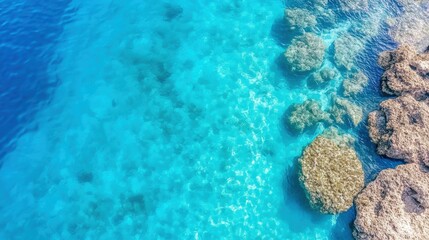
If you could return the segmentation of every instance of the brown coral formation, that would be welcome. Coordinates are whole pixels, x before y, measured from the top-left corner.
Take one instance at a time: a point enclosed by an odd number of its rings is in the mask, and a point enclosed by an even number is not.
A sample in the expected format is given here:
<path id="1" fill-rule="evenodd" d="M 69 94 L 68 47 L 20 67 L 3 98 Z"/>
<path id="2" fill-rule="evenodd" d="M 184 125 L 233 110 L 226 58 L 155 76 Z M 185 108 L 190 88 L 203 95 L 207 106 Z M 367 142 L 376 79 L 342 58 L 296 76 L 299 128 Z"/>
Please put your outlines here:
<path id="1" fill-rule="evenodd" d="M 429 163 L 429 100 L 423 100 L 419 101 L 410 95 L 405 95 L 397 98 L 386 100 L 380 104 L 380 110 L 370 113 L 369 118 L 369 132 L 372 141 L 377 144 L 377 152 L 388 157 L 398 159 L 402 159 L 408 162 L 416 162 Z"/>
<path id="2" fill-rule="evenodd" d="M 364 176 L 361 163 L 352 147 L 341 141 L 337 133 L 333 132 L 318 137 L 305 149 L 303 154 L 299 161 L 301 166 L 300 179 L 307 192 L 307 196 L 312 207 L 319 210 L 323 213 L 337 213 L 348 210 L 352 205 L 355 195 L 363 188 L 364 182 Z M 336 136 L 332 139 L 328 138 L 330 136 Z"/>
<path id="3" fill-rule="evenodd" d="M 381 67 L 385 69 L 385 71 L 382 77 L 382 91 L 388 94 L 399 96 L 407 93 L 416 96 L 421 96 L 429 93 L 429 53 L 418 54 L 413 48 L 407 45 L 403 45 L 396 50 L 384 52 L 379 56 L 379 63 Z"/>
<path id="4" fill-rule="evenodd" d="M 391 169 L 382 171 L 375 180 L 368 185 L 356 199 L 357 216 L 355 222 L 355 228 L 353 234 L 356 239 L 375 239 L 379 240 L 392 239 L 406 239 L 425 240 L 429 235 L 429 228 L 427 225 L 429 221 L 429 169 L 415 164 L 407 164 L 399 166 L 395 169 Z"/>

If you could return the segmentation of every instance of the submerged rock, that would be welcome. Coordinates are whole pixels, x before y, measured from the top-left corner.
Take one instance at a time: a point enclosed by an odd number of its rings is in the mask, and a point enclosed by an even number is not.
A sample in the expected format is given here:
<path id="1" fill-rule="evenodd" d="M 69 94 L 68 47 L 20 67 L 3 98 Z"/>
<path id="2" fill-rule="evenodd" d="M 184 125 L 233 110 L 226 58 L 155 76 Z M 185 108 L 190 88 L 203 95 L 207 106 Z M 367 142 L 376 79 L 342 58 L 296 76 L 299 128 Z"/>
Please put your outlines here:
<path id="1" fill-rule="evenodd" d="M 418 54 L 414 49 L 407 45 L 403 45 L 396 50 L 383 52 L 379 58 L 379 65 L 386 70 L 385 71 L 382 77 L 382 91 L 388 94 L 398 96 L 404 94 L 409 93 L 415 96 L 421 96 L 429 93 L 429 53 Z"/>
<path id="2" fill-rule="evenodd" d="M 368 9 L 368 0 L 352 0 L 354 1 L 348 0 L 339 0 L 340 6 L 343 11 L 363 11 Z"/>
<path id="3" fill-rule="evenodd" d="M 322 39 L 316 35 L 312 33 L 306 33 L 303 35 L 297 37 L 293 39 L 291 44 L 286 51 L 284 55 L 291 70 L 295 72 L 305 72 L 315 70 L 321 67 L 322 63 L 324 59 L 325 51 L 325 46 Z"/>
<path id="4" fill-rule="evenodd" d="M 310 30 L 314 28 L 317 24 L 317 20 L 315 16 L 308 10 L 299 8 L 292 8 L 290 9 L 285 9 L 285 13 L 284 16 L 288 27 L 292 30 L 300 30 L 298 31 Z"/>
<path id="5" fill-rule="evenodd" d="M 290 114 L 287 119 L 287 123 L 293 131 L 301 132 L 308 128 L 312 127 L 320 122 L 329 122 L 330 118 L 329 114 L 322 110 L 320 105 L 317 101 L 313 100 L 307 100 L 303 103 L 293 105 L 291 109 Z"/>
<path id="6" fill-rule="evenodd" d="M 333 214 L 345 211 L 352 206 L 354 197 L 364 187 L 364 175 L 361 163 L 354 150 L 349 144 L 341 142 L 340 138 L 329 139 L 328 135 L 321 135 L 314 140 L 305 150 L 299 161 L 301 169 L 300 174 L 300 181 L 306 190 L 308 198 L 312 207 L 324 213 L 331 213 Z"/>
<path id="7" fill-rule="evenodd" d="M 363 117 L 363 109 L 354 103 L 346 99 L 334 96 L 333 101 L 333 105 L 330 112 L 331 112 L 332 116 L 336 122 L 340 124 L 345 124 L 349 119 L 351 122 L 355 127 L 362 121 Z"/>
<path id="8" fill-rule="evenodd" d="M 309 80 L 310 83 L 317 85 L 322 85 L 338 77 L 339 74 L 337 70 L 333 68 L 327 67 L 325 67 L 320 70 L 321 71 L 314 72 L 314 73 L 310 75 Z"/>
<path id="9" fill-rule="evenodd" d="M 334 45 L 334 60 L 338 67 L 342 67 L 348 70 L 352 70 L 354 66 L 356 56 L 364 49 L 364 45 L 362 41 L 359 39 L 349 34 L 346 34 L 335 40 Z"/>
<path id="10" fill-rule="evenodd" d="M 384 101 L 380 105 L 380 110 L 371 112 L 369 116 L 369 132 L 371 140 L 377 145 L 377 152 L 381 155 L 396 159 L 402 159 L 408 162 L 421 162 L 429 165 L 429 100 L 418 101 L 412 95 L 406 95 Z"/>
<path id="11" fill-rule="evenodd" d="M 388 23 L 390 26 L 389 30 L 389 34 L 394 40 L 400 44 L 406 44 L 412 46 L 416 49 L 420 51 L 424 51 L 429 45 L 429 29 L 427 25 L 429 21 L 429 7 L 422 5 L 416 4 L 423 1 L 406 1 L 409 3 L 404 5 L 404 13 L 398 17 L 390 20 Z"/>
<path id="12" fill-rule="evenodd" d="M 371 182 L 358 196 L 355 201 L 356 205 L 357 215 L 355 222 L 355 228 L 353 234 L 356 239 L 407 239 L 426 240 L 429 235 L 429 176 L 428 169 L 416 164 L 401 165 L 394 169 L 383 170 L 378 176 L 375 181 Z"/>
<path id="13" fill-rule="evenodd" d="M 353 96 L 362 92 L 365 87 L 367 86 L 368 82 L 368 78 L 363 72 L 359 71 L 358 72 L 351 75 L 346 79 L 343 81 L 344 95 L 344 96 L 348 97 L 349 96 Z"/>

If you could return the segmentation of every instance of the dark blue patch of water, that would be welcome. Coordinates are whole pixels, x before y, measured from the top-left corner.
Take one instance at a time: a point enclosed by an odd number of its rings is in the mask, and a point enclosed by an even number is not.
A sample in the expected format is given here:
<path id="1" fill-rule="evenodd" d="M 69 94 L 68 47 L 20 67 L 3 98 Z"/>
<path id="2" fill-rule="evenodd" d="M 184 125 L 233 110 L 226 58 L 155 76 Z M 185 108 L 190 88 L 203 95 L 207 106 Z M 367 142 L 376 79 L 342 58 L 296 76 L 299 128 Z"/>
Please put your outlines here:
<path id="1" fill-rule="evenodd" d="M 32 121 L 38 108 L 49 99 L 51 90 L 55 87 L 56 82 L 48 78 L 48 66 L 53 63 L 54 47 L 58 38 L 62 31 L 62 27 L 65 20 L 63 16 L 70 16 L 73 10 L 66 10 L 71 0 L 43 1 L 19 0 L 6 0 L 0 2 L 0 77 L 0 159 L 15 146 L 14 139 L 25 131 L 25 126 Z"/>

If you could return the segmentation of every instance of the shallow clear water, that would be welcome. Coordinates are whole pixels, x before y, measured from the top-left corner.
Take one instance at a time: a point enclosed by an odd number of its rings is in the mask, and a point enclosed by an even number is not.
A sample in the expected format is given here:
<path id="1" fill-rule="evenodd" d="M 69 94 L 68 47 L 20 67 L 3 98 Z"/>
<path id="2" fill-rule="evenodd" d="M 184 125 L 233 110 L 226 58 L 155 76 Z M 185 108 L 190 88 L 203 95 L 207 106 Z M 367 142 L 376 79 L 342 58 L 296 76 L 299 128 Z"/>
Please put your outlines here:
<path id="1" fill-rule="evenodd" d="M 51 7 L 58 11 L 50 21 L 58 31 L 48 27 L 40 30 L 52 34 L 52 52 L 34 59 L 45 59 L 43 65 L 29 71 L 43 76 L 23 85 L 25 89 L 35 83 L 37 94 L 47 94 L 34 98 L 35 104 L 19 101 L 26 108 L 3 107 L 14 114 L 2 110 L 2 120 L 17 113 L 30 113 L 30 120 L 20 119 L 1 128 L 6 138 L 0 142 L 5 153 L 0 171 L 0 239 L 350 239 L 354 209 L 339 215 L 322 215 L 311 209 L 298 182 L 296 164 L 303 148 L 328 126 L 323 125 L 299 135 L 290 132 L 284 124 L 285 113 L 291 105 L 309 99 L 318 100 L 325 109 L 329 107 L 332 93 L 340 91 L 341 78 L 322 90 L 306 87 L 305 75 L 294 75 L 284 69 L 282 54 L 296 33 L 286 32 L 283 17 L 284 2 L 277 0 L 223 0 L 214 2 L 198 1 L 80 1 L 76 0 L 57 6 L 37 6 L 42 10 Z M 328 6 L 337 12 L 334 24 L 320 24 L 316 32 L 328 47 L 323 65 L 335 66 L 332 42 L 347 32 L 354 35 L 362 45 L 352 62 L 369 76 L 370 83 L 356 100 L 368 113 L 380 102 L 379 81 L 381 70 L 376 67 L 376 56 L 380 51 L 395 47 L 381 20 L 397 13 L 396 6 L 390 2 L 376 3 L 368 14 L 342 14 L 333 2 Z M 354 129 L 347 125 L 341 127 L 359 139 L 356 146 L 365 168 L 367 181 L 382 169 L 398 163 L 376 157 L 374 148 L 369 142 L 364 122 Z M 8 132 L 11 126 L 18 126 L 19 130 Z M 47 23 L 33 23 L 37 29 Z M 288 2 L 287 6 L 299 5 L 299 2 Z"/>

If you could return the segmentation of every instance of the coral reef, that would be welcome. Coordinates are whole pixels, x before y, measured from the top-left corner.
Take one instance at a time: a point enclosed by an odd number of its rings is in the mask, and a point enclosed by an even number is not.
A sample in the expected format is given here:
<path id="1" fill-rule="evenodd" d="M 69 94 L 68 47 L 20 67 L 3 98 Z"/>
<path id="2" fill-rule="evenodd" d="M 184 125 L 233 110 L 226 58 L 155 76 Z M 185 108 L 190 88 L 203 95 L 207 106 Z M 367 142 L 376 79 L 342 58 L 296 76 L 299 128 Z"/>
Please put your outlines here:
<path id="1" fill-rule="evenodd" d="M 306 30 L 310 30 L 316 26 L 317 24 L 317 20 L 315 16 L 308 10 L 299 8 L 292 8 L 290 9 L 285 9 L 284 16 L 288 27 L 292 30 L 298 30 L 302 31 Z"/>
<path id="2" fill-rule="evenodd" d="M 343 81 L 344 96 L 353 96 L 359 93 L 361 93 L 368 83 L 368 78 L 363 72 L 359 71 L 355 73 L 348 76 L 348 78 Z"/>
<path id="3" fill-rule="evenodd" d="M 320 70 L 311 74 L 308 81 L 312 84 L 318 85 L 322 85 L 338 77 L 339 74 L 337 70 L 333 68 L 327 67 L 325 67 Z"/>
<path id="4" fill-rule="evenodd" d="M 358 0 L 354 1 L 346 0 L 339 0 L 340 6 L 343 11 L 363 11 L 368 9 L 368 0 Z"/>
<path id="5" fill-rule="evenodd" d="M 382 171 L 378 176 L 375 181 L 371 182 L 358 196 L 355 201 L 357 210 L 357 216 L 355 222 L 355 228 L 353 234 L 356 239 L 376 239 L 380 240 L 389 239 L 408 239 L 425 240 L 429 234 L 429 229 L 427 225 L 429 222 L 429 176 L 428 169 L 416 164 L 399 165 L 396 169 L 390 169 Z"/>
<path id="6" fill-rule="evenodd" d="M 287 123 L 290 128 L 294 131 L 301 132 L 315 125 L 320 122 L 330 122 L 330 118 L 329 114 L 322 110 L 320 105 L 317 101 L 313 100 L 306 100 L 305 102 L 300 104 L 296 104 L 291 107 L 290 114 L 287 119 Z"/>
<path id="7" fill-rule="evenodd" d="M 407 45 L 403 45 L 396 50 L 383 52 L 379 58 L 379 65 L 386 70 L 385 71 L 382 77 L 382 91 L 388 94 L 398 96 L 404 94 L 409 93 L 415 96 L 421 96 L 429 93 L 429 53 L 418 54 L 413 48 Z"/>
<path id="8" fill-rule="evenodd" d="M 305 150 L 299 161 L 301 169 L 300 176 L 300 181 L 306 190 L 308 198 L 312 207 L 324 213 L 337 213 L 345 211 L 352 206 L 354 197 L 364 187 L 364 175 L 361 163 L 352 147 L 347 144 L 338 144 L 338 136 L 333 140 L 326 137 L 330 134 L 318 136 Z"/>
<path id="9" fill-rule="evenodd" d="M 321 38 L 316 35 L 312 33 L 305 33 L 304 35 L 296 37 L 297 38 L 293 39 L 291 45 L 287 49 L 284 55 L 291 70 L 295 72 L 305 72 L 315 70 L 321 66 L 324 58 L 325 52 L 325 46 Z"/>
<path id="10" fill-rule="evenodd" d="M 358 54 L 364 49 L 364 45 L 361 40 L 349 34 L 346 34 L 335 40 L 334 45 L 335 50 L 334 54 L 334 58 L 335 62 L 338 66 L 338 67 L 342 67 L 346 69 L 347 70 L 351 70 L 354 66 L 355 59 Z"/>
<path id="11" fill-rule="evenodd" d="M 362 108 L 350 101 L 346 99 L 335 96 L 333 98 L 333 105 L 330 111 L 335 121 L 340 124 L 345 124 L 349 119 L 351 122 L 355 127 L 362 121 L 363 117 L 363 112 Z"/>
<path id="12" fill-rule="evenodd" d="M 385 101 L 380 104 L 380 110 L 371 112 L 369 116 L 369 132 L 371 140 L 377 145 L 377 152 L 388 157 L 398 159 L 403 159 L 408 162 L 423 162 L 429 165 L 429 100 L 423 100 L 419 101 L 410 95 L 405 95 L 394 99 L 390 99 Z"/>

